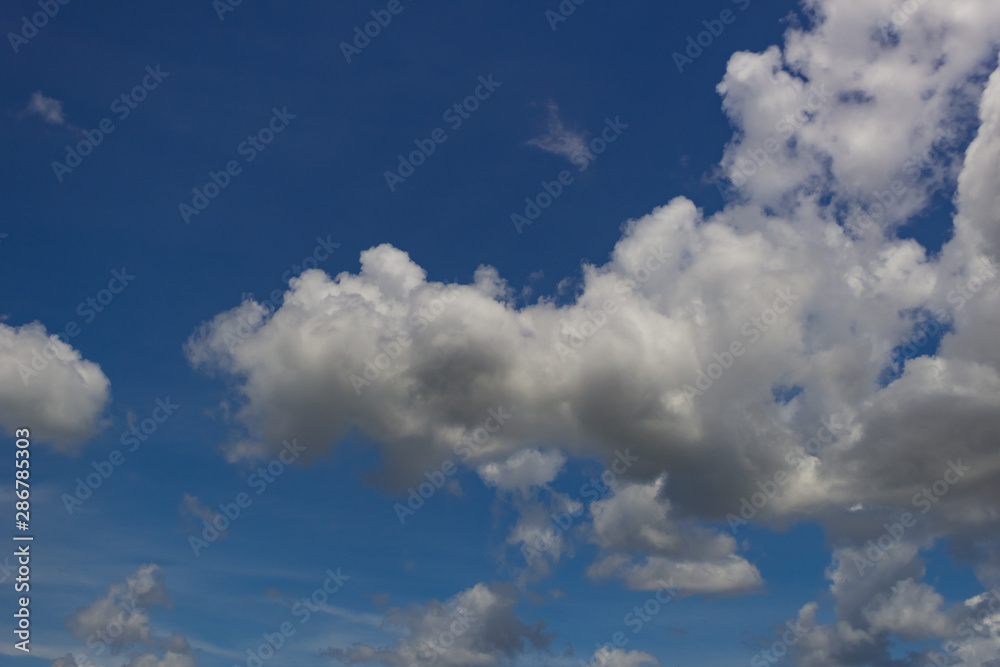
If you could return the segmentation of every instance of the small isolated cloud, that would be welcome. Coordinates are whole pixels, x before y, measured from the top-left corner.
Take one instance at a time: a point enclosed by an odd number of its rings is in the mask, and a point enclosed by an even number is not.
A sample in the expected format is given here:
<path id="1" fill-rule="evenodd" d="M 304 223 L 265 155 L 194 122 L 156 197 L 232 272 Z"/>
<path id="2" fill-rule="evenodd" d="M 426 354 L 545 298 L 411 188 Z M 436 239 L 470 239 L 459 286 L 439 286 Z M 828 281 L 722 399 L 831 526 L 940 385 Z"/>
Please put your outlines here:
<path id="1" fill-rule="evenodd" d="M 182 501 L 181 510 L 185 514 L 204 521 L 213 526 L 221 515 L 217 512 L 201 504 L 198 498 L 185 493 Z M 219 535 L 225 535 L 227 531 L 221 530 Z"/>
<path id="2" fill-rule="evenodd" d="M 48 97 L 37 91 L 32 94 L 27 106 L 23 112 L 27 115 L 37 115 L 50 124 L 59 125 L 63 125 L 65 122 L 61 101 Z"/>
<path id="3" fill-rule="evenodd" d="M 587 152 L 585 134 L 568 130 L 559 115 L 558 105 L 550 101 L 547 106 L 549 114 L 547 131 L 543 134 L 528 141 L 528 145 L 537 147 L 547 152 L 562 156 L 575 163 L 582 159 L 586 160 Z"/>

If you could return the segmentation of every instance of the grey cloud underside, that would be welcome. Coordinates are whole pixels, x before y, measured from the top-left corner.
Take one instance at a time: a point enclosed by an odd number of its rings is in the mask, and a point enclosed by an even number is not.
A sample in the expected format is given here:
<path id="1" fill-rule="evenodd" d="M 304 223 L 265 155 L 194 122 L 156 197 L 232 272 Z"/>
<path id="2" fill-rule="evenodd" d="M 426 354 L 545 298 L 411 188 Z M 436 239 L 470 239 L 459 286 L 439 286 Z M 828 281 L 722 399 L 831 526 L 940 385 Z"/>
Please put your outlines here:
<path id="1" fill-rule="evenodd" d="M 408 609 L 394 608 L 387 613 L 385 624 L 407 630 L 406 636 L 391 646 L 380 648 L 358 643 L 346 648 L 332 647 L 322 653 L 346 664 L 376 662 L 397 667 L 406 667 L 415 663 L 431 661 L 449 667 L 465 665 L 497 665 L 532 650 L 546 650 L 554 636 L 544 632 L 544 622 L 527 625 L 514 614 L 513 607 L 518 598 L 511 584 L 485 584 L 481 583 L 443 602 L 435 600 L 423 606 L 416 606 Z"/>
<path id="2" fill-rule="evenodd" d="M 103 414 L 110 400 L 110 382 L 97 363 L 83 359 L 79 352 L 53 335 L 47 333 L 45 327 L 37 322 L 14 328 L 0 322 L 0 425 L 11 436 L 16 429 L 29 428 L 32 437 L 65 452 L 72 453 L 104 426 Z"/>
<path id="3" fill-rule="evenodd" d="M 88 660 L 107 660 L 109 655 L 128 655 L 125 667 L 194 667 L 197 663 L 186 638 L 178 633 L 167 635 L 154 631 L 148 611 L 152 608 L 171 605 L 171 600 L 165 587 L 162 573 L 156 564 L 142 565 L 123 582 L 112 584 L 106 594 L 87 606 L 79 609 L 65 620 L 65 629 L 87 648 L 86 656 Z M 76 667 L 76 661 L 72 653 L 52 662 L 50 667 Z"/>
<path id="4" fill-rule="evenodd" d="M 781 489 L 757 511 L 753 520 L 777 527 L 813 519 L 825 526 L 835 555 L 829 571 L 838 621 L 817 625 L 814 604 L 804 605 L 799 620 L 813 630 L 793 653 L 800 666 L 887 664 L 893 637 L 945 637 L 962 612 L 941 602 L 924 582 L 919 552 L 945 537 L 957 556 L 972 561 L 984 587 L 1000 582 L 995 536 L 1000 517 L 1000 365 L 1000 279 L 994 258 L 1000 249 L 1000 74 L 997 70 L 1000 5 L 969 0 L 923 4 L 905 21 L 893 27 L 891 1 L 808 0 L 814 27 L 789 29 L 782 48 L 733 55 L 718 89 L 737 132 L 721 153 L 720 174 L 738 185 L 733 203 L 708 218 L 683 197 L 628 223 L 605 264 L 584 266 L 578 298 L 567 306 L 546 298 L 521 306 L 495 269 L 481 266 L 471 284 L 437 284 L 401 250 L 385 244 L 361 253 L 361 271 L 331 277 L 313 270 L 292 281 L 281 308 L 270 314 L 251 301 L 219 315 L 190 337 L 186 350 L 195 367 L 227 374 L 242 400 L 243 435 L 267 448 L 295 436 L 319 457 L 355 428 L 377 443 L 386 462 L 383 484 L 402 489 L 455 453 L 451 447 L 479 429 L 489 410 L 504 406 L 516 415 L 464 464 L 472 466 L 502 465 L 523 449 L 553 450 L 611 461 L 625 447 L 637 457 L 620 494 L 588 509 L 588 537 L 603 549 L 591 575 L 620 577 L 631 587 L 652 589 L 656 579 L 674 574 L 690 583 L 732 580 L 726 591 L 753 589 L 760 577 L 725 534 L 698 527 L 701 520 L 724 520 L 782 470 Z M 901 224 L 928 208 L 932 193 L 954 191 L 953 235 L 937 255 L 895 234 Z M 936 350 L 928 344 L 883 387 L 893 350 L 914 335 L 915 313 L 929 313 L 949 327 Z M 860 576 L 852 557 L 907 510 L 919 519 L 877 567 Z M 954 652 L 970 665 L 984 665 L 995 635 L 962 640 Z M 921 514 L 914 499 L 947 475 L 952 464 L 969 469 Z M 601 522 L 630 504 L 647 518 L 634 524 Z M 539 528 L 530 507 L 522 507 L 519 526 L 524 537 Z M 774 399 L 776 388 L 802 388 L 787 404 Z M 745 160 L 763 150 L 766 159 L 751 170 Z M 833 418 L 838 425 L 834 438 L 820 428 Z M 803 121 L 781 125 L 809 104 Z M 363 373 L 383 353 L 384 368 Z M 736 342 L 743 352 L 727 359 Z"/>

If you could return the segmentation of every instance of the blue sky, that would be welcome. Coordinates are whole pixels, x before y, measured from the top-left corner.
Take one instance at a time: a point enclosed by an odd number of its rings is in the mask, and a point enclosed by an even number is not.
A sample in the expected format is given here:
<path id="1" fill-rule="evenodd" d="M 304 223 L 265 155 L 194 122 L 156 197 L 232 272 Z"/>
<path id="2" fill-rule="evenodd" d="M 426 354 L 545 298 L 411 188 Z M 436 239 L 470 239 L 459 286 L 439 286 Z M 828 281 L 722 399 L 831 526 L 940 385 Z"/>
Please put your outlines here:
<path id="1" fill-rule="evenodd" d="M 112 3 L 101 7 L 16 0 L 0 12 L 7 48 L 0 102 L 5 214 L 0 226 L 0 425 L 8 442 L 0 498 L 14 508 L 14 429 L 32 430 L 32 652 L 15 649 L 7 615 L 2 660 L 56 667 L 159 667 L 364 664 L 411 665 L 926 665 L 938 651 L 965 665 L 995 665 L 1000 641 L 997 550 L 1000 360 L 994 348 L 1000 299 L 996 278 L 1000 10 L 977 3 L 721 0 L 713 4 L 628 2 L 384 3 Z M 256 652 L 286 624 L 289 629 L 272 658 Z M 126 629 L 105 644 L 95 640 L 123 612 Z M 230 524 L 216 540 L 204 527 L 228 513 Z M 10 576 L 2 571 L 5 609 L 16 604 Z M 789 623 L 805 630 L 794 644 L 782 639 Z"/>

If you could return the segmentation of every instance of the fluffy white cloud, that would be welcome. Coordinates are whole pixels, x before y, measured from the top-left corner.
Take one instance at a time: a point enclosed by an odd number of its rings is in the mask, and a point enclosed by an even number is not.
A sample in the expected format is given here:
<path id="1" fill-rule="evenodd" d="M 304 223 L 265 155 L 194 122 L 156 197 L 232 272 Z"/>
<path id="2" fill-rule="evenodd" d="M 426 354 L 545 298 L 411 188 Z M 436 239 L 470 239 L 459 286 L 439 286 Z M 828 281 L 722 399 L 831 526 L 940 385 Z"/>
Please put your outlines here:
<path id="1" fill-rule="evenodd" d="M 782 47 L 732 56 L 718 91 L 737 132 L 722 154 L 721 172 L 737 185 L 738 199 L 709 218 L 683 197 L 627 223 L 606 264 L 585 266 L 576 301 L 562 306 L 547 298 L 518 308 L 496 270 L 481 266 L 471 284 L 437 284 L 401 250 L 384 244 L 363 252 L 358 274 L 309 271 L 292 282 L 282 307 L 270 314 L 251 300 L 205 324 L 187 343 L 192 364 L 228 374 L 242 398 L 241 419 L 252 441 L 265 448 L 296 436 L 318 455 L 356 427 L 381 445 L 388 483 L 405 486 L 476 431 L 490 409 L 518 407 L 513 418 L 465 462 L 501 479 L 496 462 L 534 449 L 614 460 L 614 451 L 627 447 L 639 457 L 626 479 L 636 485 L 596 507 L 593 531 L 606 553 L 590 569 L 594 576 L 622 576 L 630 587 L 645 588 L 670 577 L 704 593 L 745 589 L 759 583 L 759 572 L 735 553 L 734 541 L 695 524 L 736 514 L 754 494 L 766 494 L 753 520 L 778 527 L 803 518 L 822 521 L 837 548 L 831 574 L 838 621 L 813 631 L 796 652 L 801 665 L 856 664 L 885 659 L 892 636 L 943 632 L 937 594 L 922 585 L 918 552 L 942 536 L 971 556 L 984 580 L 999 571 L 988 547 L 1000 524 L 1000 452 L 994 442 L 1000 427 L 1000 270 L 993 259 L 1000 249 L 996 176 L 1000 158 L 1000 5 L 972 0 L 919 4 L 903 21 L 891 0 L 807 0 L 808 28 L 791 27 Z M 896 234 L 899 225 L 925 209 L 932 192 L 955 192 L 954 233 L 938 254 Z M 870 540 L 907 510 L 919 524 L 866 574 L 850 573 Z M 919 342 L 920 355 L 897 365 L 889 358 L 928 313 L 949 327 L 938 347 Z M 832 438 L 818 429 L 832 415 L 843 423 Z M 516 539 L 527 539 L 540 522 L 526 517 Z M 800 390 L 789 402 L 774 397 L 789 386 Z M 631 506 L 642 516 L 631 521 L 622 508 Z"/>
<path id="2" fill-rule="evenodd" d="M 72 452 L 104 426 L 103 413 L 110 399 L 110 382 L 96 363 L 83 359 L 79 352 L 53 335 L 48 335 L 44 326 L 36 322 L 15 328 L 0 322 L 0 423 L 10 435 L 18 428 L 30 428 L 33 437 L 55 446 L 62 451 Z"/>
<path id="3" fill-rule="evenodd" d="M 661 477 L 650 484 L 629 484 L 618 489 L 611 498 L 592 503 L 594 540 L 603 548 L 639 551 L 669 556 L 688 555 L 709 558 L 725 557 L 736 549 L 736 540 L 728 535 L 721 535 L 717 531 L 690 524 L 686 525 L 679 524 L 670 518 L 670 500 L 660 500 L 659 496 L 665 487 L 665 477 Z"/>
<path id="4" fill-rule="evenodd" d="M 971 598 L 963 604 L 968 615 L 959 622 L 954 637 L 942 645 L 942 653 L 959 658 L 958 664 L 968 667 L 995 667 L 1000 651 L 1000 590 L 994 590 Z"/>
<path id="5" fill-rule="evenodd" d="M 614 576 L 621 577 L 629 588 L 635 590 L 657 590 L 667 586 L 677 586 L 681 589 L 678 595 L 682 596 L 695 594 L 726 595 L 750 592 L 759 589 L 762 583 L 761 575 L 757 568 L 741 557 L 734 554 L 722 558 L 682 560 L 649 555 L 637 563 L 622 555 L 609 556 L 591 566 L 587 573 L 594 578 Z"/>
<path id="6" fill-rule="evenodd" d="M 945 599 L 929 585 L 916 582 L 912 579 L 905 579 L 895 584 L 889 595 L 880 595 L 863 612 L 873 631 L 888 631 L 901 637 L 921 639 L 929 637 L 946 637 L 953 626 L 950 620 L 942 610 Z"/>
<path id="7" fill-rule="evenodd" d="M 800 642 L 791 648 L 792 663 L 804 667 L 848 665 L 891 664 L 892 637 L 915 641 L 933 640 L 938 646 L 910 653 L 898 663 L 907 667 L 922 667 L 927 664 L 955 664 L 970 667 L 993 667 L 1000 648 L 1000 590 L 996 589 L 947 608 L 943 597 L 929 585 L 918 581 L 925 574 L 923 566 L 916 557 L 918 546 L 902 541 L 883 553 L 871 570 L 858 565 L 872 547 L 860 548 L 849 547 L 836 550 L 833 564 L 826 574 L 833 581 L 830 590 L 835 602 L 836 622 L 823 625 L 816 621 L 817 602 L 808 603 L 800 611 L 797 621 L 804 633 Z"/>
<path id="8" fill-rule="evenodd" d="M 876 202 L 875 192 L 889 191 L 893 180 L 903 180 L 908 186 L 901 203 L 889 207 L 887 222 L 899 222 L 925 204 L 927 193 L 940 185 L 940 178 L 953 177 L 959 162 L 948 166 L 936 158 L 928 169 L 928 178 L 910 182 L 916 159 L 927 154 L 937 144 L 946 154 L 960 142 L 964 124 L 974 112 L 981 88 L 972 78 L 989 72 L 995 67 L 993 46 L 1000 38 L 1000 6 L 969 0 L 946 3 L 923 2 L 907 21 L 892 23 L 899 5 L 892 0 L 808 0 L 803 3 L 817 25 L 813 27 L 789 29 L 784 50 L 774 47 L 761 54 L 739 53 L 732 57 L 719 90 L 724 96 L 723 108 L 740 130 L 725 152 L 721 167 L 756 204 L 781 205 L 788 195 L 804 188 L 816 192 L 827 191 L 846 205 Z M 781 147 L 769 153 L 764 145 L 773 137 Z M 752 167 L 753 154 L 765 164 L 755 171 Z"/>
<path id="9" fill-rule="evenodd" d="M 540 621 L 531 626 L 525 624 L 512 611 L 518 597 L 510 584 L 485 584 L 481 583 L 443 602 L 434 600 L 426 605 L 407 609 L 393 608 L 386 614 L 385 625 L 401 629 L 406 635 L 391 646 L 379 649 L 368 645 L 357 643 L 346 649 L 331 648 L 321 652 L 346 664 L 364 663 L 375 661 L 396 667 L 405 667 L 430 661 L 447 667 L 499 665 L 531 649 L 545 650 L 553 637 L 543 632 L 545 624 Z"/>
<path id="10" fill-rule="evenodd" d="M 383 245 L 363 253 L 361 274 L 330 278 L 315 270 L 294 281 L 281 310 L 255 321 L 245 340 L 230 348 L 221 335 L 257 309 L 251 302 L 219 317 L 189 341 L 189 354 L 196 363 L 232 372 L 246 401 L 238 416 L 268 444 L 296 436 L 313 452 L 323 452 L 354 426 L 382 444 L 389 480 L 400 484 L 452 452 L 452 445 L 473 434 L 491 408 L 519 404 L 521 409 L 472 460 L 495 458 L 557 440 L 575 454 L 595 454 L 611 461 L 613 449 L 627 444 L 642 461 L 633 470 L 639 477 L 671 473 L 666 495 L 686 511 L 720 519 L 757 490 L 756 482 L 787 466 L 786 457 L 800 452 L 826 415 L 855 413 L 846 436 L 792 472 L 787 494 L 766 506 L 761 518 L 806 514 L 868 502 L 904 505 L 957 458 L 978 467 L 962 484 L 996 503 L 997 490 L 987 484 L 988 470 L 999 462 L 977 445 L 978 433 L 1000 426 L 1000 375 L 992 364 L 936 357 L 911 360 L 900 380 L 880 388 L 881 359 L 908 335 L 913 322 L 900 312 L 944 301 L 954 277 L 945 282 L 912 241 L 892 241 L 875 257 L 850 242 L 839 227 L 808 218 L 799 221 L 803 233 L 788 223 L 766 222 L 771 231 L 740 232 L 718 220 L 702 221 L 691 203 L 678 200 L 629 226 L 607 266 L 586 268 L 584 290 L 577 303 L 559 308 L 545 301 L 519 309 L 504 301 L 494 273 L 483 269 L 476 284 L 452 287 L 419 281 L 422 271 L 398 250 Z M 571 344 L 593 311 L 616 297 L 620 307 L 572 354 L 563 356 L 557 346 Z M 352 383 L 378 355 L 389 367 L 358 391 Z M 789 407 L 774 401 L 772 388 L 793 383 L 804 390 Z M 702 373 L 717 372 L 716 359 L 731 367 L 698 397 L 685 387 L 706 387 Z M 998 281 L 985 285 L 976 299 L 996 301 Z M 913 464 L 900 476 L 894 462 L 904 449 Z M 950 518 L 967 524 L 980 514 L 964 515 L 959 507 Z M 671 258 L 656 258 L 661 245 L 677 249 Z M 744 353 L 730 362 L 725 356 L 737 342 Z M 852 261 L 864 287 L 850 281 Z M 448 293 L 451 302 L 426 310 Z"/>
<path id="11" fill-rule="evenodd" d="M 667 585 L 682 588 L 681 595 L 701 593 L 717 594 L 749 592 L 760 588 L 763 582 L 758 569 L 735 553 L 737 546 L 735 539 L 689 521 L 678 521 L 670 517 L 670 502 L 658 499 L 667 481 L 662 477 L 649 484 L 627 484 L 617 489 L 612 497 L 593 503 L 590 508 L 593 518 L 593 540 L 605 551 L 615 552 L 591 566 L 589 573 L 594 577 L 621 576 L 632 589 L 655 590 Z M 636 552 L 650 555 L 640 562 L 634 562 L 622 552 Z"/>
<path id="12" fill-rule="evenodd" d="M 564 455 L 558 451 L 521 450 L 509 457 L 506 461 L 486 463 L 478 467 L 477 472 L 486 484 L 499 490 L 508 492 L 519 490 L 523 497 L 528 497 L 533 488 L 544 487 L 555 479 L 564 466 L 566 460 Z"/>

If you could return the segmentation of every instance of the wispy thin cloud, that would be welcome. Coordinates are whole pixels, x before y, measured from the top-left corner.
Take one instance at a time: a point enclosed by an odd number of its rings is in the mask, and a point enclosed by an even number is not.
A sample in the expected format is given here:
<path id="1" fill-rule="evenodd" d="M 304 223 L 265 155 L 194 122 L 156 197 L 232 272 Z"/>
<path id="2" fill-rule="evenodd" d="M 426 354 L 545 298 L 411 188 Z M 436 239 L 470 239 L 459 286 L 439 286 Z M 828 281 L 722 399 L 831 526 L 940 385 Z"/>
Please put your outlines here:
<path id="1" fill-rule="evenodd" d="M 559 107 L 551 100 L 547 105 L 548 111 L 548 127 L 545 133 L 528 141 L 528 145 L 537 147 L 547 152 L 562 156 L 572 161 L 575 157 L 587 155 L 586 138 L 584 134 L 568 129 L 559 115 Z"/>
<path id="2" fill-rule="evenodd" d="M 197 497 L 185 493 L 183 499 L 181 508 L 182 512 L 194 517 L 201 519 L 210 524 L 215 524 L 221 515 L 220 514 L 201 504 Z M 226 534 L 226 530 L 220 530 L 220 534 Z"/>
<path id="3" fill-rule="evenodd" d="M 61 101 L 51 97 L 47 97 L 38 90 L 32 94 L 27 106 L 24 110 L 24 115 L 37 115 L 50 124 L 59 125 L 65 124 L 65 119 Z"/>

